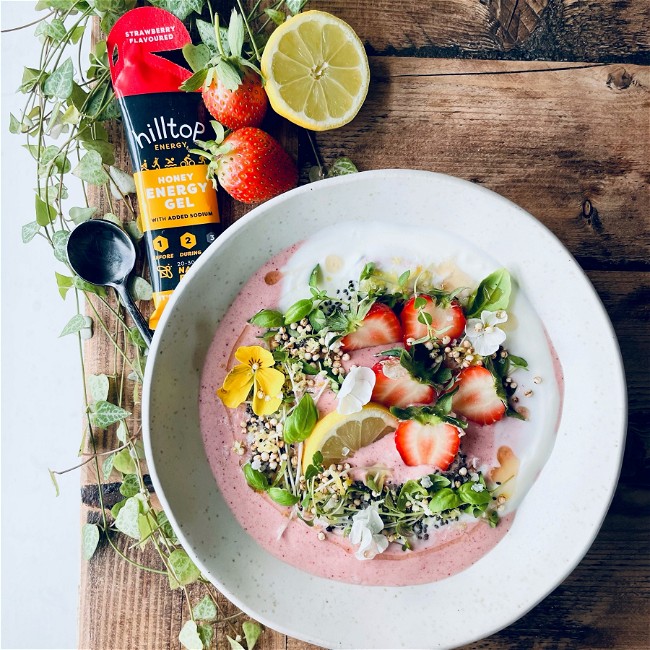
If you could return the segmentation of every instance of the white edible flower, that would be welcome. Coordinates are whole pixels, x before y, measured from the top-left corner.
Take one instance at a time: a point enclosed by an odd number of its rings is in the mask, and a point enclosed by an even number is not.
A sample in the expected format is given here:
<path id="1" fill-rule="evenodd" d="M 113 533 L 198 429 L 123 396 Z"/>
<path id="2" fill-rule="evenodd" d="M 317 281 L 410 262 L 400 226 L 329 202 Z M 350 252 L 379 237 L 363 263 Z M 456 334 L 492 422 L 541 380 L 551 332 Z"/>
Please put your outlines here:
<path id="1" fill-rule="evenodd" d="M 251 462 L 251 465 L 252 469 L 259 471 L 261 468 L 261 459 L 258 457 Z"/>
<path id="2" fill-rule="evenodd" d="M 429 476 L 427 475 L 426 475 L 420 479 L 420 484 L 424 489 L 431 487 L 433 484 Z"/>
<path id="3" fill-rule="evenodd" d="M 370 368 L 364 367 L 352 367 L 346 376 L 338 394 L 338 403 L 337 410 L 339 414 L 348 415 L 361 411 L 364 405 L 370 401 L 376 378 L 375 374 Z"/>
<path id="4" fill-rule="evenodd" d="M 480 483 L 474 483 L 471 487 L 470 489 L 478 493 L 482 492 L 484 490 L 484 486 Z"/>
<path id="5" fill-rule="evenodd" d="M 349 538 L 351 543 L 359 546 L 355 554 L 356 558 L 360 560 L 368 560 L 373 559 L 376 555 L 385 551 L 389 544 L 388 539 L 380 533 L 384 526 L 383 522 L 379 514 L 377 504 L 373 503 L 363 510 L 357 512 L 352 518 L 353 523 Z"/>
<path id="6" fill-rule="evenodd" d="M 476 353 L 482 356 L 487 356 L 493 354 L 506 339 L 506 333 L 496 325 L 506 322 L 508 318 L 507 313 L 503 310 L 494 312 L 482 310 L 480 319 L 476 318 L 469 319 L 466 324 L 465 333 Z"/>

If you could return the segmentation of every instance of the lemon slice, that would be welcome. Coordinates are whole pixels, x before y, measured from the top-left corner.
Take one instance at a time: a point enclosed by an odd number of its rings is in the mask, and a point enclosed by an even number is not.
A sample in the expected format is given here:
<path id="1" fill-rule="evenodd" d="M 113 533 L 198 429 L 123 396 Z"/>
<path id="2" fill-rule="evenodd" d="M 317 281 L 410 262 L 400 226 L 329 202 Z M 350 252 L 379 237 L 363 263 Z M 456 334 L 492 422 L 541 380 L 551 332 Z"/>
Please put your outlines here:
<path id="1" fill-rule="evenodd" d="M 366 97 L 370 75 L 367 57 L 362 43 L 354 31 L 347 23 L 328 13 L 313 10 L 295 15 L 277 28 L 270 37 L 265 47 L 261 61 L 261 69 L 266 82 L 266 89 L 271 105 L 276 112 L 299 126 L 316 131 L 322 131 L 342 126 L 352 120 L 358 112 Z"/>
<path id="2" fill-rule="evenodd" d="M 397 420 L 388 410 L 381 406 L 370 403 L 357 413 L 346 415 L 342 415 L 335 411 L 330 413 L 318 422 L 311 435 L 305 442 L 303 450 L 303 462 L 305 466 L 311 464 L 314 454 L 319 450 L 323 455 L 323 464 L 326 468 L 331 464 L 340 463 L 359 449 L 368 445 L 388 434 L 394 432 L 397 426 Z"/>

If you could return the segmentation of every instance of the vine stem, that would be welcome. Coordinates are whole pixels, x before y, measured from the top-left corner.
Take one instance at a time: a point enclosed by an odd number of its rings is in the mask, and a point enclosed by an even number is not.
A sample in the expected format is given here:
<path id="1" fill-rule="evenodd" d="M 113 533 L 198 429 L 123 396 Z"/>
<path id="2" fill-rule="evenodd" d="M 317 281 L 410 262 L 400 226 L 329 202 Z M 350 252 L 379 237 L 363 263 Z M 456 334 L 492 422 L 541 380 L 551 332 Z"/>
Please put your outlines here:
<path id="1" fill-rule="evenodd" d="M 56 13 L 57 9 L 51 11 L 46 15 L 31 22 L 12 28 L 4 29 L 0 31 L 0 33 L 7 33 L 21 30 L 26 28 L 40 23 Z"/>

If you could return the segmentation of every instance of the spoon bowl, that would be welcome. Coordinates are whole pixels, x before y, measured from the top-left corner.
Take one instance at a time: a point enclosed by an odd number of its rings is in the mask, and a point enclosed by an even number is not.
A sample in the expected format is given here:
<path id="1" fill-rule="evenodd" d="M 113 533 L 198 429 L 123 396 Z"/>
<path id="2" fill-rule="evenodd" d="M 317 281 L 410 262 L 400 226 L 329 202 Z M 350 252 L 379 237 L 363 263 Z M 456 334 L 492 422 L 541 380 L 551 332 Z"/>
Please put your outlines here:
<path id="1" fill-rule="evenodd" d="M 142 315 L 137 308 L 127 290 L 127 281 L 136 263 L 136 252 L 134 244 L 125 232 L 118 225 L 104 220 L 96 219 L 81 223 L 71 232 L 67 245 L 67 254 L 70 265 L 75 273 L 84 280 L 95 285 L 110 286 L 114 288 L 133 320 L 148 346 L 151 342 L 152 335 Z"/>

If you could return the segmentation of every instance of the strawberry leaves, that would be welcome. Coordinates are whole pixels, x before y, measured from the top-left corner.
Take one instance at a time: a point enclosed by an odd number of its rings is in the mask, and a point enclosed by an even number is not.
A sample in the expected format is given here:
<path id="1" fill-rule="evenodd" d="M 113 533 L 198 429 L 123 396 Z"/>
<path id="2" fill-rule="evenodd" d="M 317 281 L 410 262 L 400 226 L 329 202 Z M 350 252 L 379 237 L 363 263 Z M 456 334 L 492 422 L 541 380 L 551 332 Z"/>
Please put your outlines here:
<path id="1" fill-rule="evenodd" d="M 197 20 L 197 27 L 203 44 L 197 46 L 187 45 L 183 47 L 183 54 L 194 75 L 187 80 L 181 85 L 181 89 L 187 92 L 193 92 L 203 88 L 209 87 L 218 79 L 225 88 L 232 92 L 236 91 L 242 82 L 244 68 L 250 68 L 261 76 L 259 69 L 244 53 L 244 47 L 246 40 L 245 23 L 242 15 L 233 9 L 227 29 L 219 26 L 219 19 L 216 15 L 214 26 L 204 21 Z"/>

